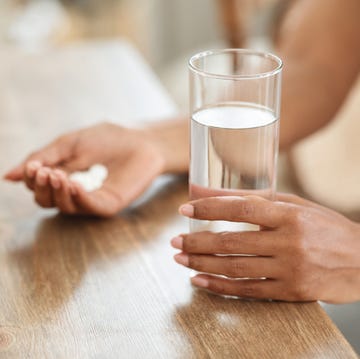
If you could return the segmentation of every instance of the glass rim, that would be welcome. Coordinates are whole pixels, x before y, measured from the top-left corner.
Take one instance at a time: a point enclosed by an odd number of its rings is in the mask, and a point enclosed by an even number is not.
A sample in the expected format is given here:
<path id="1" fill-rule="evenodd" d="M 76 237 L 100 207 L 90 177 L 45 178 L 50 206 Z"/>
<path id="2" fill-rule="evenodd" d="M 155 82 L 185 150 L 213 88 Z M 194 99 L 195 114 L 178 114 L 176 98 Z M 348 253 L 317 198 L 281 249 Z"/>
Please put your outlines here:
<path id="1" fill-rule="evenodd" d="M 224 49 L 215 49 L 202 51 L 190 57 L 188 61 L 188 66 L 190 70 L 204 76 L 213 78 L 222 79 L 233 80 L 250 79 L 254 79 L 268 77 L 273 76 L 277 74 L 282 71 L 283 64 L 282 60 L 277 56 L 269 52 L 257 50 L 237 48 L 226 48 Z M 271 59 L 275 61 L 277 65 L 273 70 L 267 71 L 247 75 L 241 74 L 234 74 L 230 75 L 206 71 L 200 68 L 194 64 L 195 61 L 202 58 L 214 55 L 223 54 L 227 53 L 237 53 L 247 55 L 255 55 L 260 57 L 265 58 Z"/>

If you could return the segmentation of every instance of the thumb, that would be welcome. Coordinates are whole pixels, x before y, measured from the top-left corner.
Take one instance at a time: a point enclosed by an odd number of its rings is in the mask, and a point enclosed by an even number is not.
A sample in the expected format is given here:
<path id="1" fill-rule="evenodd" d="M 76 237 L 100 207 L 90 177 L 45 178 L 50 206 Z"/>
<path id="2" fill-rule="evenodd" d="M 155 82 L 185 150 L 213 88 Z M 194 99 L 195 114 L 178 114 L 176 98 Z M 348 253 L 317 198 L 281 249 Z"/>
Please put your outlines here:
<path id="1" fill-rule="evenodd" d="M 76 136 L 73 134 L 60 137 L 41 149 L 32 153 L 22 162 L 4 175 L 4 179 L 12 181 L 19 181 L 23 180 L 26 164 L 32 161 L 40 162 L 41 165 L 48 166 L 55 166 L 60 163 L 71 157 L 75 142 L 76 142 Z"/>
<path id="2" fill-rule="evenodd" d="M 18 181 L 22 180 L 23 176 L 24 167 L 23 164 L 21 164 L 8 171 L 5 175 L 4 173 L 3 177 L 5 180 L 14 181 Z"/>

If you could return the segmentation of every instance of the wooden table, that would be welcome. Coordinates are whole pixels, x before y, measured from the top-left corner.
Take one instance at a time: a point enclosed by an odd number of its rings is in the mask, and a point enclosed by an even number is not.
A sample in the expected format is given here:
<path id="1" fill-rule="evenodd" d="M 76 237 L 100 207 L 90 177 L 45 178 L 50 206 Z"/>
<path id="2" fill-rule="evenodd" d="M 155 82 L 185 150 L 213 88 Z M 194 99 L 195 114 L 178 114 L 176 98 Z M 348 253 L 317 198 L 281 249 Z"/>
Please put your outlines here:
<path id="1" fill-rule="evenodd" d="M 177 207 L 187 199 L 186 179 L 168 179 L 156 193 L 109 220 L 64 217 L 53 210 L 42 210 L 33 203 L 31 194 L 21 186 L 0 181 L 0 358 L 298 358 L 356 358 L 356 354 L 317 303 L 295 304 L 230 300 L 195 290 L 189 285 L 189 271 L 173 263 L 169 241 L 172 236 L 187 230 L 187 221 L 177 214 Z M 0 81 L 0 170 L 4 172 L 27 153 L 65 130 L 92 123 L 102 116 L 109 116 L 131 125 L 139 117 L 169 116 L 177 110 L 148 68 L 129 45 L 119 43 L 79 45 L 42 54 L 24 55 L 6 51 L 1 54 Z"/>

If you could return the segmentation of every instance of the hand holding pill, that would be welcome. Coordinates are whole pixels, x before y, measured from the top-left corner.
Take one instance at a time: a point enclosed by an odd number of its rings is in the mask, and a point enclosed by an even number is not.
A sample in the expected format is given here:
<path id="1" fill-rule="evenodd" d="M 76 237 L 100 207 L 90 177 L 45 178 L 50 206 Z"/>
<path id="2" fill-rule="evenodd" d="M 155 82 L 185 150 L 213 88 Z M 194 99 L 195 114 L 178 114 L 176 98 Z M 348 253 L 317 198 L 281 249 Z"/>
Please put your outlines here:
<path id="1" fill-rule="evenodd" d="M 46 208 L 57 207 L 61 212 L 69 214 L 90 214 L 105 217 L 112 216 L 135 200 L 150 184 L 153 179 L 164 171 L 164 159 L 159 146 L 145 130 L 130 129 L 107 123 L 97 125 L 61 136 L 47 146 L 33 153 L 24 161 L 5 175 L 5 179 L 12 181 L 23 181 L 34 194 L 35 201 L 41 206 Z"/>

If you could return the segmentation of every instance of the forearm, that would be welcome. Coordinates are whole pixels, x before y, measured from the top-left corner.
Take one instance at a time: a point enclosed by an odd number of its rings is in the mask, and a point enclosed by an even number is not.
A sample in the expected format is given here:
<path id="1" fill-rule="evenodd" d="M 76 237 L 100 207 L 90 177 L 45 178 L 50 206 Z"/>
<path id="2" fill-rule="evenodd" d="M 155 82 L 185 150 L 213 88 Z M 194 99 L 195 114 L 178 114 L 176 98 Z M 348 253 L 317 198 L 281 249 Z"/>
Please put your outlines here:
<path id="1" fill-rule="evenodd" d="M 357 76 L 360 66 L 360 23 L 357 18 L 360 11 L 360 0 L 350 0 L 345 3 L 341 0 L 300 0 L 295 3 L 286 16 L 280 30 L 279 40 L 277 44 L 277 52 L 284 61 L 280 146 L 283 150 L 302 138 L 314 132 L 329 122 L 337 112 Z"/>
<path id="2" fill-rule="evenodd" d="M 153 124 L 146 129 L 147 133 L 158 145 L 164 159 L 164 173 L 173 173 L 177 174 L 186 173 L 189 168 L 189 121 L 187 117 L 183 116 L 169 121 L 164 121 Z"/>
<path id="3" fill-rule="evenodd" d="M 360 11 L 360 0 L 347 0 L 345 6 L 343 0 L 298 0 L 288 13 L 281 27 L 277 47 L 277 52 L 284 61 L 280 141 L 280 148 L 285 149 L 304 137 L 316 131 L 330 121 L 338 110 L 357 76 L 360 66 L 360 42 L 358 38 L 360 31 L 360 23 L 357 18 Z M 159 123 L 151 126 L 147 129 L 148 133 L 158 144 L 165 161 L 164 172 L 169 173 L 183 173 L 188 171 L 189 161 L 189 121 L 185 116 L 172 121 Z"/>

